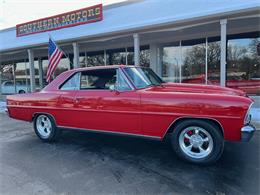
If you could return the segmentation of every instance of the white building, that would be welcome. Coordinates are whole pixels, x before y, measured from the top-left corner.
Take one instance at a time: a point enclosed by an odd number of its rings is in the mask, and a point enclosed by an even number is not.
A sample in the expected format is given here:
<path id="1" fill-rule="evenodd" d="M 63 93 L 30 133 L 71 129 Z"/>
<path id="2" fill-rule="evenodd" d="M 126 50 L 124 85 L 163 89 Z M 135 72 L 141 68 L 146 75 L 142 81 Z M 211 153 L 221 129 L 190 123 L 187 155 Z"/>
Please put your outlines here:
<path id="1" fill-rule="evenodd" d="M 242 89 L 252 96 L 260 96 L 260 59 L 259 55 L 260 31 L 260 16 L 259 12 L 260 4 L 258 0 L 220 0 L 216 1 L 202 0 L 139 0 L 110 5 L 103 7 L 103 20 L 99 21 L 56 30 L 17 37 L 15 27 L 0 31 L 0 63 L 1 77 L 0 82 L 13 86 L 13 93 L 34 91 L 44 86 L 48 60 L 47 61 L 49 33 L 56 42 L 68 55 L 63 57 L 55 74 L 68 69 L 88 66 L 118 64 L 131 64 L 149 66 L 163 78 L 167 81 L 210 84 L 219 85 Z M 21 85 L 26 86 L 25 91 L 19 91 Z M 3 87 L 0 92 L 4 92 Z"/>

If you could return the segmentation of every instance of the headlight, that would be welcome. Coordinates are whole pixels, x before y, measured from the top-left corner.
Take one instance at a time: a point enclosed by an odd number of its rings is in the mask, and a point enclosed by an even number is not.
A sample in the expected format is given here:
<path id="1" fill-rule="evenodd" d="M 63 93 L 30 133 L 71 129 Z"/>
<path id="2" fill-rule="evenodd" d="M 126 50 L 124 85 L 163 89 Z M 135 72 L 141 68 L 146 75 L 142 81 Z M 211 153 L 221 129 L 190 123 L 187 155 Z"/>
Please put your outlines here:
<path id="1" fill-rule="evenodd" d="M 250 111 L 253 104 L 253 102 L 249 107 L 244 119 L 244 125 L 250 124 L 251 120 L 251 116 Z"/>

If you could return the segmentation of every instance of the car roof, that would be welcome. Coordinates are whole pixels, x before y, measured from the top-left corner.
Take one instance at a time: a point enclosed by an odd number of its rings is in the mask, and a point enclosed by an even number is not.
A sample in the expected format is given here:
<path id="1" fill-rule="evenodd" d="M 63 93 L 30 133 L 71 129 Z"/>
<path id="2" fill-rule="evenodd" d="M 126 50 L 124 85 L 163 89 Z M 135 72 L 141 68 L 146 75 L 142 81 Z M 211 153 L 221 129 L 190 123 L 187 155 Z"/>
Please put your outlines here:
<path id="1" fill-rule="evenodd" d="M 90 67 L 78 68 L 70 70 L 70 72 L 75 72 L 89 70 L 104 69 L 110 69 L 119 68 L 134 67 L 139 67 L 141 66 L 129 65 L 109 65 L 105 66 L 101 65 L 103 66 L 94 66 Z"/>
<path id="2" fill-rule="evenodd" d="M 54 80 L 43 89 L 42 91 L 55 90 L 59 89 L 58 88 L 61 84 L 63 82 L 72 75 L 78 72 L 90 70 L 107 69 L 125 68 L 128 67 L 140 67 L 142 66 L 126 65 L 108 65 L 106 66 L 94 66 L 90 67 L 78 68 L 66 71 L 62 73 Z"/>

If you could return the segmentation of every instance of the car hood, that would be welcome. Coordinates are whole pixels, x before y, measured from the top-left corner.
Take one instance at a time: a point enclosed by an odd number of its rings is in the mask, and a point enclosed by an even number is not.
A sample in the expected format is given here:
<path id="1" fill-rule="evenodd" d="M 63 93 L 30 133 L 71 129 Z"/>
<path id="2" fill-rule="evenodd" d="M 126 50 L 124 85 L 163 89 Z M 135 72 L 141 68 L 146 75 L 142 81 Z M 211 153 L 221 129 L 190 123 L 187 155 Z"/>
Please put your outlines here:
<path id="1" fill-rule="evenodd" d="M 240 90 L 237 90 L 229 88 L 217 86 L 209 85 L 188 84 L 176 83 L 172 83 L 168 82 L 170 83 L 163 83 L 162 86 L 158 86 L 150 88 L 150 90 L 154 91 L 167 92 L 184 92 L 191 93 L 210 94 L 228 95 L 245 96 L 246 96 L 246 93 Z"/>

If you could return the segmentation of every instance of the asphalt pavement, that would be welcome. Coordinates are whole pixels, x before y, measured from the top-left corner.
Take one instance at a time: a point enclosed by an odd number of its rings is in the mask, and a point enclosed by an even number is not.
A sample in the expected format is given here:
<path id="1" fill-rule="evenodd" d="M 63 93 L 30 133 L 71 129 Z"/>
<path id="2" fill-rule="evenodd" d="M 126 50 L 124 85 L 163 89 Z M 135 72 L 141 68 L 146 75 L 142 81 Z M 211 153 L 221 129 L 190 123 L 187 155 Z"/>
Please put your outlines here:
<path id="1" fill-rule="evenodd" d="M 171 149 L 170 141 L 166 138 L 163 142 L 142 139 L 73 131 L 65 131 L 58 142 L 50 144 L 41 142 L 34 133 L 32 128 L 32 124 L 11 119 L 10 120 L 3 112 L 0 116 L 0 194 L 81 194 L 212 194 L 216 195 L 231 194 L 238 195 L 240 194 L 255 195 L 260 193 L 259 178 L 260 173 L 259 168 L 260 164 L 259 145 L 260 131 L 257 131 L 254 137 L 249 143 L 230 142 L 225 142 L 225 149 L 222 157 L 215 165 L 202 167 L 186 163 L 178 159 Z"/>

